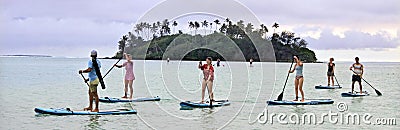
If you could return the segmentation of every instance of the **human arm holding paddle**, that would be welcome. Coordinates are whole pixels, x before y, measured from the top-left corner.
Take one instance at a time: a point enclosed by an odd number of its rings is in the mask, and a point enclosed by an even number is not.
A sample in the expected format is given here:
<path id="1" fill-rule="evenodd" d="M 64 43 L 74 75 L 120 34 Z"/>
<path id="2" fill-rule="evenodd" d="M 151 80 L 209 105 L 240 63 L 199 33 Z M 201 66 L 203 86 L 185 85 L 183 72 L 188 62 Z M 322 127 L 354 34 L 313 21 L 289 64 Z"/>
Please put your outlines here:
<path id="1" fill-rule="evenodd" d="M 88 68 L 84 70 L 79 70 L 78 74 L 79 73 L 80 74 L 84 73 L 88 73 L 92 71 L 92 68 Z M 85 83 L 87 83 L 89 80 L 89 78 L 84 78 Z"/>
<path id="2" fill-rule="evenodd" d="M 125 54 L 123 54 L 125 58 L 127 61 L 127 62 L 131 63 L 132 62 L 129 54 L 123 53 Z M 121 64 L 123 65 L 114 64 L 115 67 L 120 68 L 127 66 L 126 65 L 126 63 Z"/>
<path id="3" fill-rule="evenodd" d="M 297 65 L 296 63 L 293 68 L 290 70 L 289 69 L 289 73 L 293 73 L 294 72 Z"/>

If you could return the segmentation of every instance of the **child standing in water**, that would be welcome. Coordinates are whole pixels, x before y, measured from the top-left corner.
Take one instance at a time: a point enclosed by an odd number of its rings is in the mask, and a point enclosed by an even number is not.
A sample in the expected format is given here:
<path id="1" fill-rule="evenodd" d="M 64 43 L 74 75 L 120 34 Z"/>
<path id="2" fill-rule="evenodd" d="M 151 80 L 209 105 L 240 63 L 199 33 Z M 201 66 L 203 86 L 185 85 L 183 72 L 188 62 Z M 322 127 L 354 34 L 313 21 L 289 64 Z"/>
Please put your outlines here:
<path id="1" fill-rule="evenodd" d="M 122 98 L 128 98 L 127 96 L 128 86 L 130 90 L 130 94 L 129 99 L 132 99 L 133 97 L 133 80 L 135 80 L 135 78 L 133 70 L 133 63 L 132 58 L 130 54 L 124 54 L 125 57 L 127 61 L 121 65 L 114 64 L 116 65 L 113 65 L 119 68 L 124 67 L 125 67 L 126 70 L 124 84 L 125 82 L 124 95 Z"/>

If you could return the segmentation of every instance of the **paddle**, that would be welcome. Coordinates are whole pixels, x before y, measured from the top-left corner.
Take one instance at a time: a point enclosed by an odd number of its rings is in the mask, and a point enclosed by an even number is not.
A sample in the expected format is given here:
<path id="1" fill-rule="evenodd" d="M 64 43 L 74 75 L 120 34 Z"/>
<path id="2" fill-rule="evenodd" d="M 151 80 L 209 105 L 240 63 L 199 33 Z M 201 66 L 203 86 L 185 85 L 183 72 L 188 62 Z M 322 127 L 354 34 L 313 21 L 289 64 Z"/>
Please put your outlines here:
<path id="1" fill-rule="evenodd" d="M 80 74 L 84 80 L 84 81 L 87 85 L 89 88 L 89 85 L 86 80 L 86 79 L 82 73 L 80 73 Z"/>
<path id="2" fill-rule="evenodd" d="M 335 75 L 333 75 L 339 87 L 341 88 L 341 87 Z"/>
<path id="3" fill-rule="evenodd" d="M 288 72 L 284 85 L 283 89 L 280 95 L 278 96 L 277 101 L 282 101 L 283 97 L 283 95 L 287 81 L 290 73 Z M 289 71 L 290 71 L 294 62 L 293 58 L 292 61 L 292 62 L 290 66 Z"/>
<path id="4" fill-rule="evenodd" d="M 375 88 L 364 79 L 365 78 L 360 77 L 363 81 L 367 83 L 368 85 L 374 89 L 378 96 L 382 96 L 382 93 Z M 351 69 L 352 72 L 356 74 L 356 72 L 355 71 Z"/>
<path id="5" fill-rule="evenodd" d="M 123 54 L 125 49 L 125 44 L 127 43 L 125 43 L 127 39 L 126 36 L 127 35 L 123 36 L 122 41 L 123 39 L 121 51 L 122 55 L 116 63 L 112 65 L 112 66 L 106 73 L 103 77 L 104 78 L 108 75 L 115 66 L 114 65 L 118 63 L 119 63 L 119 61 L 123 58 Z"/>
<path id="6" fill-rule="evenodd" d="M 212 98 L 211 98 L 211 94 L 209 93 L 209 98 L 210 98 L 210 108 L 212 108 Z M 208 87 L 207 87 L 208 88 Z M 212 91 L 212 90 L 211 91 Z M 212 93 L 212 92 L 211 92 Z"/>

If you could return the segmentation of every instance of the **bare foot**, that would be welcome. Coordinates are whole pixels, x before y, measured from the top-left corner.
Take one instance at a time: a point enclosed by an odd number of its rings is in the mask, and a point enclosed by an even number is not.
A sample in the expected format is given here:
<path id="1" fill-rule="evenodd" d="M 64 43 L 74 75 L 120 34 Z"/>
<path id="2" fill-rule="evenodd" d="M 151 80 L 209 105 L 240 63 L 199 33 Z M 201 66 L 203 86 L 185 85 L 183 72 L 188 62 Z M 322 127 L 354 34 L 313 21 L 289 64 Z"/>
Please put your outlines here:
<path id="1" fill-rule="evenodd" d="M 129 99 L 133 99 L 133 97 L 129 97 Z"/>
<path id="2" fill-rule="evenodd" d="M 298 99 L 294 99 L 293 101 L 298 101 Z"/>
<path id="3" fill-rule="evenodd" d="M 299 101 L 304 102 L 304 98 Z"/>
<path id="4" fill-rule="evenodd" d="M 99 112 L 99 108 L 98 110 L 97 108 L 92 111 L 93 112 Z"/>
<path id="5" fill-rule="evenodd" d="M 201 101 L 200 104 L 204 104 L 204 101 Z"/>
<path id="6" fill-rule="evenodd" d="M 86 107 L 88 108 L 84 108 L 84 111 L 92 111 L 92 108 L 90 107 Z"/>
<path id="7" fill-rule="evenodd" d="M 361 92 L 360 90 L 360 94 L 363 94 L 362 90 Z"/>
<path id="8" fill-rule="evenodd" d="M 123 98 L 127 98 L 127 96 L 122 96 L 124 97 L 120 97 Z"/>

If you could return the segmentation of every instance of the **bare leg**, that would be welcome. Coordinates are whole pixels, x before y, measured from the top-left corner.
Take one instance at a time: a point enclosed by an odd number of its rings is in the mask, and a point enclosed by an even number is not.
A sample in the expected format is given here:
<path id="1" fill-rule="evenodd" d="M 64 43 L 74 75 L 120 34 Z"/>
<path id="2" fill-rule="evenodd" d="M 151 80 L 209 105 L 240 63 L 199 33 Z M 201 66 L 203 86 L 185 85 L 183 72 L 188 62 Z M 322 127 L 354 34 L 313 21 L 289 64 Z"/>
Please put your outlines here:
<path id="1" fill-rule="evenodd" d="M 86 110 L 90 110 L 91 112 L 93 103 L 93 97 L 90 91 L 91 90 L 88 90 L 89 98 L 89 106 L 86 108 L 84 108 L 85 112 Z"/>
<path id="2" fill-rule="evenodd" d="M 363 93 L 362 89 L 362 85 L 361 82 L 357 82 L 359 83 L 360 91 L 361 95 Z"/>
<path id="3" fill-rule="evenodd" d="M 127 94 L 129 81 L 127 80 L 125 80 L 124 83 L 124 96 L 121 98 L 127 98 Z"/>
<path id="4" fill-rule="evenodd" d="M 92 111 L 94 112 L 98 112 L 99 110 L 99 97 L 97 93 L 98 92 L 93 92 L 92 94 L 95 99 L 95 105 L 96 105 L 94 110 Z"/>
<path id="5" fill-rule="evenodd" d="M 329 76 L 331 77 L 332 85 L 333 87 L 335 83 L 334 76 Z"/>
<path id="6" fill-rule="evenodd" d="M 304 79 L 303 77 L 299 79 L 298 80 L 299 83 L 298 84 L 299 90 L 302 96 L 302 97 L 301 101 L 304 102 L 304 96 L 305 98 L 304 93 L 302 88 Z"/>
<path id="7" fill-rule="evenodd" d="M 213 81 L 208 81 L 207 83 L 207 87 L 210 98 L 210 101 L 214 100 L 214 96 L 212 91 Z"/>
<path id="8" fill-rule="evenodd" d="M 206 80 L 203 79 L 202 84 L 202 94 L 201 103 L 204 103 L 204 100 L 205 90 L 207 83 L 206 85 Z"/>
<path id="9" fill-rule="evenodd" d="M 129 80 L 129 84 L 130 94 L 130 99 L 134 98 L 133 97 L 133 80 Z"/>
<path id="10" fill-rule="evenodd" d="M 355 81 L 352 81 L 352 86 L 351 93 L 355 92 L 354 91 L 354 87 Z"/>
<path id="11" fill-rule="evenodd" d="M 328 76 L 328 86 L 330 86 L 330 80 L 331 76 Z"/>
<path id="12" fill-rule="evenodd" d="M 298 86 L 299 82 L 297 78 L 295 78 L 295 97 L 294 101 L 298 101 L 297 97 L 298 99 Z"/>

